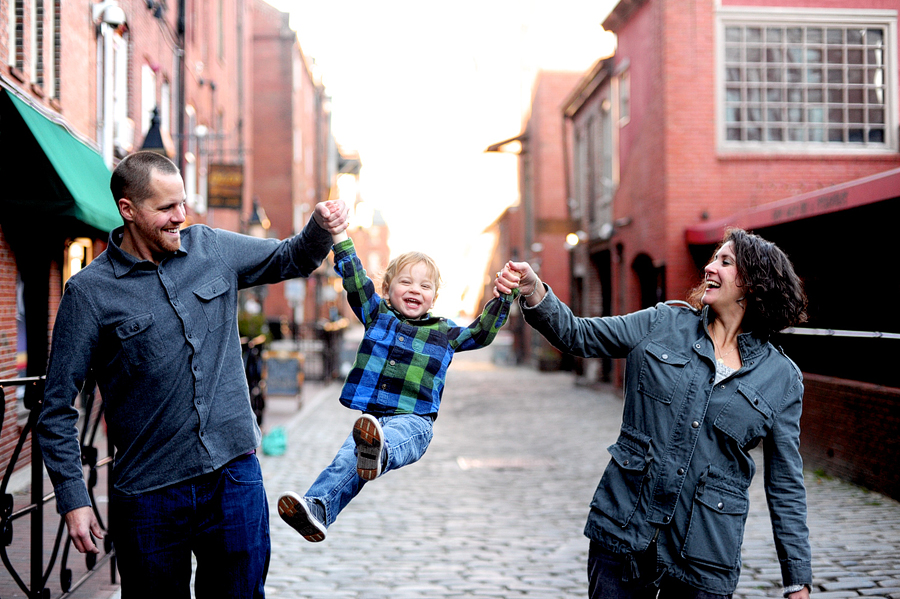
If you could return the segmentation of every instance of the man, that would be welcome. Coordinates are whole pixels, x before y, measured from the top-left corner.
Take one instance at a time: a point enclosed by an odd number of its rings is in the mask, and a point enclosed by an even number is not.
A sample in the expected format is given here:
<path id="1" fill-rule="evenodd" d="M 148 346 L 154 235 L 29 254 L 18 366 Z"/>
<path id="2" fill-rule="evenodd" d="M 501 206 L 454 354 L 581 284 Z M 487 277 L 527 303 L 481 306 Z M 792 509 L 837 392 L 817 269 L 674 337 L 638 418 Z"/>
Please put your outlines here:
<path id="1" fill-rule="evenodd" d="M 175 164 L 153 152 L 139 152 L 124 158 L 112 174 L 111 189 L 125 224 L 111 233 L 107 250 L 66 283 L 54 328 L 45 395 L 37 432 L 60 510 L 77 551 L 98 553 L 93 537 L 102 537 L 84 482 L 76 427 L 78 415 L 72 403 L 92 370 L 104 402 L 109 434 L 116 449 L 109 519 L 122 583 L 122 597 L 189 597 L 192 551 L 197 559 L 195 590 L 196 597 L 263 597 L 270 550 L 268 508 L 258 461 L 254 453 L 262 437 L 250 404 L 237 326 L 238 289 L 309 275 L 331 250 L 331 235 L 347 228 L 347 208 L 341 200 L 319 203 L 303 232 L 285 241 L 260 239 L 198 225 L 185 228 L 184 183 Z"/>

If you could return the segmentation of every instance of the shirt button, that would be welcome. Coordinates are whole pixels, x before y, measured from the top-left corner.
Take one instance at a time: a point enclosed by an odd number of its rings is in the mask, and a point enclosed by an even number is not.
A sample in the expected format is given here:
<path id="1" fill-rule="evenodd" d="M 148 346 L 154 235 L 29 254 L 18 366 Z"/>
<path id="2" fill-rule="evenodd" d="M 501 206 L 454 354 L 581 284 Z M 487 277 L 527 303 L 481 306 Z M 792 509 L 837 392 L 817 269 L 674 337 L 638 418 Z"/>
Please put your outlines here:
<path id="1" fill-rule="evenodd" d="M 387 386 L 386 384 L 382 384 L 381 387 L 382 390 L 385 390 Z"/>
<path id="2" fill-rule="evenodd" d="M 392 366 L 396 364 L 395 360 L 390 360 L 390 365 L 392 365 Z"/>
<path id="3" fill-rule="evenodd" d="M 698 343 L 697 345 L 696 343 L 694 347 L 697 349 L 700 349 L 701 348 L 701 344 Z"/>
<path id="4" fill-rule="evenodd" d="M 671 518 L 667 515 L 668 516 L 664 516 L 662 520 L 663 520 L 663 523 L 669 523 L 670 519 Z"/>
<path id="5" fill-rule="evenodd" d="M 630 460 L 627 460 L 627 459 L 623 461 L 623 465 L 626 466 L 628 466 L 630 462 Z"/>
<path id="6" fill-rule="evenodd" d="M 714 377 L 709 379 L 709 384 L 713 384 L 715 381 Z"/>
<path id="7" fill-rule="evenodd" d="M 677 473 L 680 477 L 680 475 L 684 475 L 685 471 L 684 468 L 679 468 L 677 471 Z"/>
<path id="8" fill-rule="evenodd" d="M 398 339 L 398 341 L 402 342 L 404 341 L 404 337 L 403 336 L 399 336 Z"/>
<path id="9" fill-rule="evenodd" d="M 724 508 L 724 504 L 723 502 L 719 502 L 717 505 L 717 507 L 720 511 L 721 510 Z"/>
<path id="10" fill-rule="evenodd" d="M 692 428 L 699 428 L 700 424 L 700 422 L 695 420 L 691 424 Z"/>
<path id="11" fill-rule="evenodd" d="M 661 356 L 663 360 L 667 360 L 668 358 L 668 354 L 662 354 L 662 356 Z"/>
<path id="12" fill-rule="evenodd" d="M 759 404 L 759 400 L 758 398 L 754 398 L 753 401 L 754 405 L 758 405 Z"/>
<path id="13" fill-rule="evenodd" d="M 139 325 L 136 323 L 132 325 L 131 329 L 135 332 L 139 330 Z"/>
<path id="14" fill-rule="evenodd" d="M 720 384 L 720 389 L 724 390 L 726 387 L 723 383 L 721 386 Z"/>

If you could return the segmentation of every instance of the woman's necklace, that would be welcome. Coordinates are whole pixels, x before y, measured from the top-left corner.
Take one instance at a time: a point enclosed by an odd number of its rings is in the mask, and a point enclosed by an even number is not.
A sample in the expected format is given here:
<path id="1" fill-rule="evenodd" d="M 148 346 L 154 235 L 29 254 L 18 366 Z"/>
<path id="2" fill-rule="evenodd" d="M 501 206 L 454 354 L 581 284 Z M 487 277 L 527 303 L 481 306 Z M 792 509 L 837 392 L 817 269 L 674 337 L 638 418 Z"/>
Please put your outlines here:
<path id="1" fill-rule="evenodd" d="M 716 359 L 719 364 L 724 364 L 724 360 L 725 358 L 736 350 L 738 346 L 736 344 L 735 347 L 723 354 L 720 354 Z M 718 351 L 718 347 L 717 347 L 714 342 L 714 346 Z"/>

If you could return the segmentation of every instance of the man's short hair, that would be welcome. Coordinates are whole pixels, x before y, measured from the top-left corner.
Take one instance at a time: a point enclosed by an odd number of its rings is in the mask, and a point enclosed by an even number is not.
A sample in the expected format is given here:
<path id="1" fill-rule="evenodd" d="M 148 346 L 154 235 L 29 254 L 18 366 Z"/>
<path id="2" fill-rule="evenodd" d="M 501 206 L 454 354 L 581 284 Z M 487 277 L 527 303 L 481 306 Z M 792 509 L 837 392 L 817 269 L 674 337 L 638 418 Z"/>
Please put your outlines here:
<path id="1" fill-rule="evenodd" d="M 122 198 L 127 198 L 138 205 L 151 196 L 151 176 L 154 169 L 165 175 L 180 174 L 178 167 L 168 158 L 158 153 L 150 151 L 141 151 L 130 154 L 122 159 L 113 171 L 110 183 L 110 188 L 115 202 Z"/>

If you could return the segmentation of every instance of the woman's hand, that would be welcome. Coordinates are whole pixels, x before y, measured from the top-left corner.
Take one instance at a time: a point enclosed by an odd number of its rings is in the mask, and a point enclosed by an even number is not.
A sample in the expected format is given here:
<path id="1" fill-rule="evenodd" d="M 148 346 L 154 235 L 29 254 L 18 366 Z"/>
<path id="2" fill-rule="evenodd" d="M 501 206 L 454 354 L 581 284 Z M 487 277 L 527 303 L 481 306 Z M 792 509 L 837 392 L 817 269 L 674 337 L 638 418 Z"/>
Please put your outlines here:
<path id="1" fill-rule="evenodd" d="M 539 278 L 528 262 L 515 262 L 509 261 L 496 275 L 494 283 L 496 290 L 500 293 L 511 293 L 513 289 L 519 288 L 522 297 L 526 298 L 526 305 L 533 306 L 540 302 L 544 295 L 544 288 Z"/>

